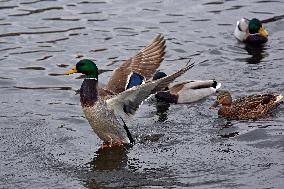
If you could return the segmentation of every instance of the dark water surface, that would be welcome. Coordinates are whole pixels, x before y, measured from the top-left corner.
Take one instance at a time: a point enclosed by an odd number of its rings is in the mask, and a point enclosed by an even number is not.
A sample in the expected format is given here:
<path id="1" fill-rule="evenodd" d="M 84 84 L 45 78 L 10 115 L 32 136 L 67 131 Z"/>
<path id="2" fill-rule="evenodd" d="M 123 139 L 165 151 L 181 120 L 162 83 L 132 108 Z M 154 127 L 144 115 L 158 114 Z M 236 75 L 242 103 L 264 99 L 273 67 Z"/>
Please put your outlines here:
<path id="1" fill-rule="evenodd" d="M 284 188 L 284 108 L 283 103 L 272 115 L 257 121 L 228 121 L 218 118 L 217 112 L 207 109 L 215 101 L 213 96 L 203 101 L 186 105 L 158 105 L 145 103 L 132 120 L 127 123 L 138 142 L 132 148 L 99 150 L 100 140 L 96 137 L 83 116 L 79 102 L 79 97 L 74 95 L 82 81 L 74 76 L 58 76 L 83 57 L 95 59 L 100 69 L 114 70 L 121 61 L 133 55 L 159 33 L 164 34 L 167 41 L 167 51 L 165 60 L 160 69 L 170 74 L 186 63 L 188 58 L 193 57 L 197 60 L 209 60 L 204 63 L 196 66 L 179 79 L 215 79 L 221 82 L 223 89 L 229 89 L 235 97 L 254 93 L 271 92 L 284 93 L 284 19 L 271 20 L 265 24 L 270 35 L 268 43 L 263 47 L 258 48 L 247 46 L 237 41 L 232 34 L 237 20 L 241 17 L 267 19 L 283 14 L 284 4 L 282 0 L 267 1 L 257 0 L 224 1 L 196 0 L 165 1 L 155 0 L 140 1 L 84 0 L 0 0 L 0 102 L 1 106 L 0 123 L 0 188 L 165 188 Z M 110 71 L 100 75 L 100 81 L 106 84 Z"/>

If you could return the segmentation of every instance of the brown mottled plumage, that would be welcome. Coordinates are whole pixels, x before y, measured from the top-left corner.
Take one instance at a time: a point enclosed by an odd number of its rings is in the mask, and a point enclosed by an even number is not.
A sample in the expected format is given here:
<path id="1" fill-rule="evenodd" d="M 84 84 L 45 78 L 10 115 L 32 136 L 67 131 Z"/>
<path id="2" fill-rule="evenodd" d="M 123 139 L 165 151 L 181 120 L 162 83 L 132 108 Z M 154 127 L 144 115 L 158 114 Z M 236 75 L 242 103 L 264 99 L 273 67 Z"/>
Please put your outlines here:
<path id="1" fill-rule="evenodd" d="M 232 101 L 232 97 L 228 91 L 220 91 L 217 96 L 217 98 L 215 104 L 211 107 L 216 107 L 217 105 L 221 105 L 220 109 L 219 109 L 218 113 L 220 116 L 229 118 L 234 119 L 256 119 L 262 117 L 268 113 L 282 98 L 284 96 L 280 95 L 268 94 L 254 95 L 246 96 L 238 99 L 234 101 Z"/>

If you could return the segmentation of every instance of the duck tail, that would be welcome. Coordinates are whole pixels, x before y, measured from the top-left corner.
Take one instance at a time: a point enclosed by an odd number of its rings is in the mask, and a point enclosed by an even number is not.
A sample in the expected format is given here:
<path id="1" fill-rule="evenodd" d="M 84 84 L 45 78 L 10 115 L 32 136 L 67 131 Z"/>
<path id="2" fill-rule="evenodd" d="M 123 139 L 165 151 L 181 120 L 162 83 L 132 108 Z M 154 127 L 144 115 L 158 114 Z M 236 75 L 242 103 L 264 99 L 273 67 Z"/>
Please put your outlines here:
<path id="1" fill-rule="evenodd" d="M 216 90 L 217 90 L 221 87 L 221 83 L 216 82 L 218 81 L 213 80 L 213 83 L 211 87 L 215 89 Z"/>
<path id="2" fill-rule="evenodd" d="M 280 102 L 283 97 L 283 95 L 277 95 L 276 98 L 275 103 L 276 103 Z"/>

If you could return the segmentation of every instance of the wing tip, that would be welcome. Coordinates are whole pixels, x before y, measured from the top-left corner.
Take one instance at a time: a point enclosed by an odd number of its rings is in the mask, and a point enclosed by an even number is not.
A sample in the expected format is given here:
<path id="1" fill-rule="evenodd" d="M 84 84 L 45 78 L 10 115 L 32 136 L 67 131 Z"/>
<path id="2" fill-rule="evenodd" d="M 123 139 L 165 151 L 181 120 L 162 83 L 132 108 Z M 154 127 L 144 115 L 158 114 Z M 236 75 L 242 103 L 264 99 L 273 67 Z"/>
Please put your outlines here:
<path id="1" fill-rule="evenodd" d="M 217 82 L 216 80 L 213 80 L 212 79 L 213 83 L 210 88 L 211 88 L 215 91 L 219 90 L 221 87 L 221 83 Z"/>
<path id="2" fill-rule="evenodd" d="M 281 95 L 277 95 L 276 98 L 275 103 L 277 103 L 281 101 L 283 97 L 283 95 L 279 94 Z"/>

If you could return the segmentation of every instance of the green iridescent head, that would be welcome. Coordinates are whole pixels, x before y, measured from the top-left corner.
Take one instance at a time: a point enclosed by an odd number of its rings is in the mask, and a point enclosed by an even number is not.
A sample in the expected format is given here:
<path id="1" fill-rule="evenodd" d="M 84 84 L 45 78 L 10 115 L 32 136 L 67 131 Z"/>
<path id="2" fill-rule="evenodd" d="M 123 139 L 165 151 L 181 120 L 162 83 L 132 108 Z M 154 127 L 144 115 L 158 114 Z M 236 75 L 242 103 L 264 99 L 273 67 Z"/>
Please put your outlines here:
<path id="1" fill-rule="evenodd" d="M 72 67 L 72 69 L 63 73 L 65 74 L 63 75 L 67 75 L 75 73 L 80 73 L 85 74 L 87 78 L 94 78 L 98 79 L 98 69 L 95 63 L 92 61 L 88 59 L 82 59 L 84 60 L 80 60 L 76 65 L 77 66 Z"/>
<path id="2" fill-rule="evenodd" d="M 250 34 L 254 34 L 259 33 L 261 36 L 266 37 L 268 36 L 268 32 L 265 30 L 263 25 L 260 20 L 259 20 L 255 18 L 254 18 L 250 20 L 248 26 L 249 32 Z"/>

